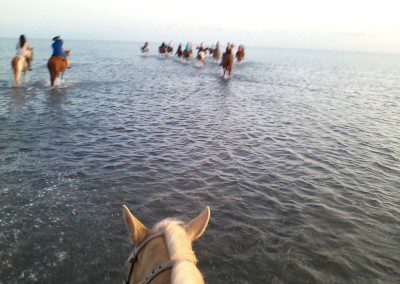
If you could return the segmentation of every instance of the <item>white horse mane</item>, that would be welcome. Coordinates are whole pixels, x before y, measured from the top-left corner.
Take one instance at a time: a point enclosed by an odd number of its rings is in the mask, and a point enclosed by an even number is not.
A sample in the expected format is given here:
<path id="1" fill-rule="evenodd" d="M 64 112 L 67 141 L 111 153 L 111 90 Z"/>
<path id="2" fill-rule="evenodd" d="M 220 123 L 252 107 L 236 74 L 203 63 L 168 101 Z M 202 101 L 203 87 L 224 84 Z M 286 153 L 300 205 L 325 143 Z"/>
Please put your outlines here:
<path id="1" fill-rule="evenodd" d="M 171 260 L 177 260 L 175 261 L 183 260 L 190 261 L 196 264 L 197 260 L 192 248 L 191 242 L 188 236 L 184 227 L 184 223 L 178 220 L 174 219 L 165 219 L 155 225 L 154 229 L 157 231 L 163 231 L 165 234 L 165 238 L 169 254 Z"/>
<path id="2" fill-rule="evenodd" d="M 184 223 L 175 219 L 165 219 L 154 226 L 154 230 L 159 231 L 163 231 L 169 254 L 171 260 L 175 260 L 178 261 L 172 271 L 171 281 L 173 284 L 182 283 L 203 283 L 203 279 L 200 272 L 195 265 L 197 263 L 197 259 L 192 249 L 191 241 L 186 232 Z"/>

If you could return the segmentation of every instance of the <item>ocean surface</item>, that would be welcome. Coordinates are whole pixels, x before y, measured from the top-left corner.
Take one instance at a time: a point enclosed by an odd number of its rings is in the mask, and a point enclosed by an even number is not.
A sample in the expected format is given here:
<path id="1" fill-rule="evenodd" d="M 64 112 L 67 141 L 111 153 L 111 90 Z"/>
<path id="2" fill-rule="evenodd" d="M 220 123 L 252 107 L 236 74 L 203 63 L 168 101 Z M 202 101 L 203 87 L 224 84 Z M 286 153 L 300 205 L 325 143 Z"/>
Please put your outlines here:
<path id="1" fill-rule="evenodd" d="M 139 43 L 65 41 L 65 49 L 71 49 L 72 67 L 55 89 L 50 88 L 46 62 L 50 54 L 50 40 L 31 40 L 36 55 L 28 80 L 19 88 L 12 87 L 11 61 L 16 40 L 0 39 L 0 283 L 44 282 L 49 283 L 120 283 L 123 278 L 123 265 L 132 248 L 122 219 L 121 205 L 125 203 L 144 224 L 151 226 L 165 217 L 178 217 L 187 222 L 209 204 L 211 210 L 211 220 L 206 232 L 194 245 L 199 267 L 208 283 L 306 283 L 325 282 L 400 283 L 400 55 L 371 54 L 248 47 L 244 63 L 235 66 L 231 80 L 221 79 L 222 69 L 208 57 L 204 68 L 196 68 L 194 60 L 188 64 L 169 58 L 161 58 L 154 53 L 156 45 L 151 46 L 154 55 L 143 57 L 139 55 Z"/>

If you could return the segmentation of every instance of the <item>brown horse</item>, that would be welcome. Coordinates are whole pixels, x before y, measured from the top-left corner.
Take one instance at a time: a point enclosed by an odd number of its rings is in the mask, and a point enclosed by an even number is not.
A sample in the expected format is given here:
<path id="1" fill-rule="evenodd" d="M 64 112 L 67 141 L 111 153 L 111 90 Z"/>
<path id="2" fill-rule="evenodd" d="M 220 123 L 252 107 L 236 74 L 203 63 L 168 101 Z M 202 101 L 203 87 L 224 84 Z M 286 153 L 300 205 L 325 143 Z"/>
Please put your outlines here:
<path id="1" fill-rule="evenodd" d="M 65 51 L 67 58 L 65 59 L 60 56 L 52 56 L 48 61 L 47 66 L 50 73 L 51 86 L 54 86 L 55 81 L 61 73 L 61 79 L 69 64 L 70 51 Z"/>
<path id="2" fill-rule="evenodd" d="M 221 63 L 221 67 L 222 66 L 224 71 L 223 73 L 223 77 L 225 77 L 225 75 L 228 71 L 228 73 L 229 78 L 231 75 L 233 63 L 234 60 L 233 55 L 231 50 L 227 50 L 223 55 Z"/>
<path id="3" fill-rule="evenodd" d="M 217 61 L 220 59 L 221 55 L 221 53 L 219 49 L 217 48 L 213 50 L 212 54 L 213 58 Z"/>
<path id="4" fill-rule="evenodd" d="M 235 56 L 238 62 L 240 63 L 243 59 L 245 55 L 243 48 L 242 48 L 237 51 Z"/>
<path id="5" fill-rule="evenodd" d="M 183 52 L 183 58 L 187 60 L 189 60 L 190 57 L 192 53 L 192 50 L 186 51 L 185 49 Z"/>
<path id="6" fill-rule="evenodd" d="M 167 54 L 170 55 L 173 51 L 173 47 L 169 45 L 168 45 L 166 49 Z"/>
<path id="7" fill-rule="evenodd" d="M 24 73 L 24 76 L 28 70 L 29 72 L 29 67 L 31 62 L 33 59 L 33 49 L 29 48 L 25 56 L 15 56 L 12 60 L 11 64 L 13 69 L 14 77 L 14 84 L 17 88 L 19 86 L 21 74 Z"/>
<path id="8" fill-rule="evenodd" d="M 160 55 L 164 55 L 167 51 L 167 46 L 163 47 L 164 46 L 160 46 L 159 49 L 159 51 Z"/>

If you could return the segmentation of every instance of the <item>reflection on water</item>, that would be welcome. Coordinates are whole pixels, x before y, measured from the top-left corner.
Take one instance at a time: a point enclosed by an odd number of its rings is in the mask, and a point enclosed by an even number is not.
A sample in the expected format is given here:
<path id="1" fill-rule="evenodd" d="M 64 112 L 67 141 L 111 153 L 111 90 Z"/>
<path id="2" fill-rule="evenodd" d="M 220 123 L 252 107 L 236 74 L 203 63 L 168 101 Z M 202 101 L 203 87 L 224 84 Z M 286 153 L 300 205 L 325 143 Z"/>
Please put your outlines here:
<path id="1" fill-rule="evenodd" d="M 27 102 L 25 95 L 26 95 L 27 90 L 21 87 L 17 88 L 13 88 L 12 91 L 12 98 L 15 105 L 20 106 L 25 106 Z"/>
<path id="2" fill-rule="evenodd" d="M 68 86 L 64 86 L 66 87 L 58 87 L 50 88 L 48 91 L 48 99 L 53 102 L 59 102 L 63 101 L 68 93 Z"/>
<path id="3" fill-rule="evenodd" d="M 221 79 L 222 71 L 218 64 L 207 61 L 204 68 L 154 56 L 142 57 L 132 53 L 132 43 L 95 43 L 88 49 L 86 42 L 68 41 L 65 48 L 74 49 L 73 68 L 68 70 L 61 85 L 51 89 L 45 64 L 49 55 L 49 42 L 33 41 L 35 59 L 29 82 L 20 88 L 12 88 L 12 72 L 0 70 L 0 280 L 7 282 L 110 282 L 114 283 L 123 280 L 123 264 L 131 249 L 121 217 L 121 204 L 127 204 L 148 227 L 165 217 L 182 217 L 187 221 L 206 205 L 210 205 L 212 213 L 210 224 L 204 236 L 194 244 L 200 268 L 209 283 L 322 282 L 396 282 L 400 277 L 399 247 L 400 243 L 400 183 L 400 117 L 400 60 L 399 56 L 366 54 L 248 48 L 247 62 L 235 67 L 231 81 Z M 14 41 L 0 40 L 0 49 L 8 51 L 0 60 L 0 65 L 5 66 L 13 55 Z"/>

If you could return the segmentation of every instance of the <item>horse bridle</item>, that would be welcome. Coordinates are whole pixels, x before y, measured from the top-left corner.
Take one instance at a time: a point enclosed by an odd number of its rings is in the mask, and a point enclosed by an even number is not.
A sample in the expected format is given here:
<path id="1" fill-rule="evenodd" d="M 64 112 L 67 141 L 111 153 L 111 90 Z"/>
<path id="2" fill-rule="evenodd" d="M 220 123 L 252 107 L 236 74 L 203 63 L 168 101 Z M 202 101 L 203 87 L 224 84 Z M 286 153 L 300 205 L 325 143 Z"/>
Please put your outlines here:
<path id="1" fill-rule="evenodd" d="M 133 271 L 135 262 L 138 260 L 138 255 L 143 248 L 152 240 L 158 237 L 163 236 L 164 236 L 164 232 L 161 231 L 153 234 L 144 239 L 141 243 L 137 245 L 130 255 L 127 261 L 127 262 L 130 266 L 129 269 L 129 273 L 125 276 L 125 280 L 124 282 L 125 284 L 129 284 L 130 283 L 130 279 L 132 276 Z M 148 284 L 157 276 L 161 273 L 168 270 L 173 268 L 173 267 L 177 261 L 175 260 L 168 260 L 168 261 L 160 265 L 153 269 L 150 273 L 146 275 L 145 279 L 140 282 L 140 284 Z"/>

